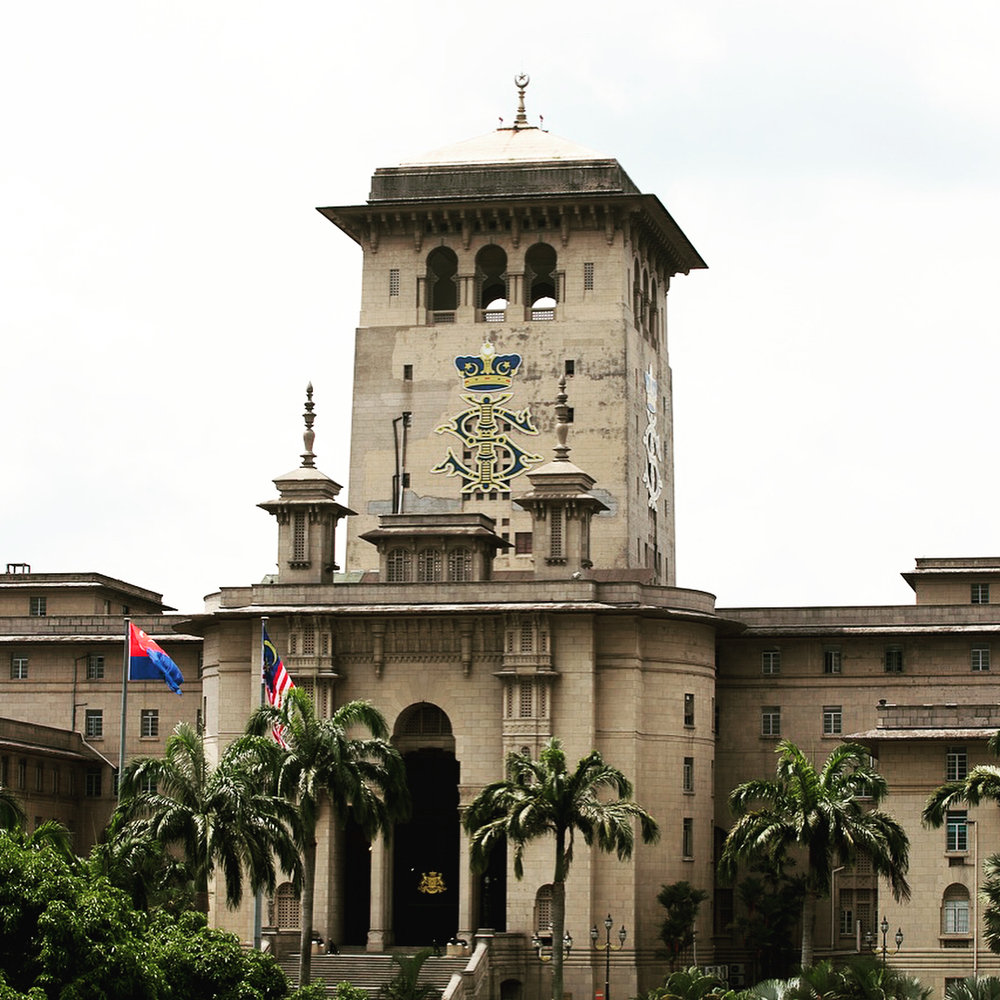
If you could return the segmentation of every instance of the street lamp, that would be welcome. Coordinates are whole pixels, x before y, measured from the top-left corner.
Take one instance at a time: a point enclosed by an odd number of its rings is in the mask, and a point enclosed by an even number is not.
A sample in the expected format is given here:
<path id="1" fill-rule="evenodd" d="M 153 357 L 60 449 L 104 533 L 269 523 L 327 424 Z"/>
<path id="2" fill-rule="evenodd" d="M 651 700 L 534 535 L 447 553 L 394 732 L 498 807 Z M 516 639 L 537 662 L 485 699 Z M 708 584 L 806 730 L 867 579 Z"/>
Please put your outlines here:
<path id="1" fill-rule="evenodd" d="M 604 947 L 606 955 L 605 970 L 605 983 L 604 1000 L 610 1000 L 609 992 L 610 988 L 610 954 L 612 949 L 611 938 L 611 929 L 613 925 L 613 920 L 610 912 L 603 922 L 606 932 L 606 941 Z M 616 950 L 622 950 L 627 936 L 626 928 L 623 923 L 618 932 L 619 946 Z M 590 934 L 593 948 L 597 949 L 599 933 L 596 924 L 591 929 Z"/>
<path id="2" fill-rule="evenodd" d="M 889 923 L 887 918 L 884 914 L 879 929 L 882 935 L 882 960 L 883 968 L 885 968 L 887 963 L 887 937 L 889 929 Z M 899 951 L 904 939 L 904 934 L 899 926 L 894 937 L 897 952 Z M 873 936 L 871 930 L 866 932 L 865 938 L 868 948 L 874 950 L 872 946 L 877 942 Z"/>
<path id="3" fill-rule="evenodd" d="M 540 961 L 544 962 L 551 961 L 552 957 L 551 950 L 548 955 L 542 953 L 546 946 L 544 942 L 536 930 L 532 936 L 532 944 Z M 568 957 L 571 952 L 573 944 L 572 934 L 566 929 L 563 939 L 563 947 L 565 955 Z"/>

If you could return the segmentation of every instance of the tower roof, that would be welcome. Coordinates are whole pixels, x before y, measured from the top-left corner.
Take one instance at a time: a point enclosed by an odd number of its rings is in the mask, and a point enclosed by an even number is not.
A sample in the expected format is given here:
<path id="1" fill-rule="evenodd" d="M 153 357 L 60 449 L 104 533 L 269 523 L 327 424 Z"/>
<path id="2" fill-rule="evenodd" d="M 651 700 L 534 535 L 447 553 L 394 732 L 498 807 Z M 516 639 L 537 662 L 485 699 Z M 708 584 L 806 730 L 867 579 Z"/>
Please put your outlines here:
<path id="1" fill-rule="evenodd" d="M 555 135 L 539 127 L 500 127 L 492 132 L 437 148 L 399 163 L 400 168 L 489 163 L 519 162 L 612 160 L 608 157 L 572 141 Z"/>

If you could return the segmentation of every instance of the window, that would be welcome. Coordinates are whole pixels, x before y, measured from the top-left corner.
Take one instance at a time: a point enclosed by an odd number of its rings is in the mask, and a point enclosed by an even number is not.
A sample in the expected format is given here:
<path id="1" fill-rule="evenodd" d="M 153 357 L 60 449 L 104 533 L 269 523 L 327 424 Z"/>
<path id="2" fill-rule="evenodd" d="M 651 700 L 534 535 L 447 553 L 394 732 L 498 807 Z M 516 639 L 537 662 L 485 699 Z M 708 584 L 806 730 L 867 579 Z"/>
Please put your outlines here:
<path id="1" fill-rule="evenodd" d="M 403 381 L 413 381 L 413 364 L 403 364 Z"/>
<path id="2" fill-rule="evenodd" d="M 985 672 L 990 670 L 990 647 L 987 645 L 978 645 L 971 648 L 971 670 L 974 672 Z"/>
<path id="3" fill-rule="evenodd" d="M 564 374 L 571 377 L 575 375 L 575 359 L 564 359 Z"/>
<path id="4" fill-rule="evenodd" d="M 963 885 L 954 882 L 944 892 L 942 902 L 942 922 L 941 931 L 945 934 L 970 934 L 969 907 L 970 898 L 968 889 Z"/>
<path id="5" fill-rule="evenodd" d="M 27 783 L 27 761 L 24 759 L 20 759 L 18 763 L 17 776 L 17 787 L 22 790 L 26 789 Z"/>
<path id="6" fill-rule="evenodd" d="M 552 926 L 552 909 L 553 887 L 549 884 L 540 887 L 536 894 L 535 903 L 535 929 L 538 934 L 551 934 Z"/>
<path id="7" fill-rule="evenodd" d="M 84 733 L 87 738 L 99 738 L 103 737 L 103 711 L 100 709 L 85 709 L 85 728 Z"/>
<path id="8" fill-rule="evenodd" d="M 397 268 L 390 268 L 389 275 L 389 293 L 390 297 L 396 297 L 399 295 L 400 285 L 400 270 Z"/>
<path id="9" fill-rule="evenodd" d="M 100 769 L 96 768 L 88 768 L 85 777 L 85 795 L 88 797 L 100 797 L 102 794 L 102 774 Z"/>
<path id="10" fill-rule="evenodd" d="M 532 680 L 521 680 L 519 683 L 519 718 L 533 718 L 533 700 L 534 686 Z"/>
<path id="11" fill-rule="evenodd" d="M 558 559 L 563 557 L 563 512 L 561 507 L 553 507 L 550 513 L 550 557 Z"/>
<path id="12" fill-rule="evenodd" d="M 767 675 L 774 675 L 780 673 L 781 659 L 781 655 L 780 650 L 764 650 L 761 655 L 761 664 L 762 674 Z"/>
<path id="13" fill-rule="evenodd" d="M 104 657 L 101 655 L 92 654 L 87 656 L 86 676 L 88 680 L 94 680 L 103 679 L 105 675 L 104 670 L 105 666 Z"/>
<path id="14" fill-rule="evenodd" d="M 409 582 L 411 573 L 411 558 L 408 550 L 401 548 L 397 548 L 390 551 L 387 556 L 387 575 L 389 583 Z"/>
<path id="15" fill-rule="evenodd" d="M 961 853 L 968 851 L 968 830 L 967 811 L 947 811 L 946 816 L 946 852 Z"/>
<path id="16" fill-rule="evenodd" d="M 975 583 L 971 585 L 971 604 L 989 604 L 989 584 Z"/>
<path id="17" fill-rule="evenodd" d="M 285 882 L 278 886 L 271 902 L 270 923 L 278 928 L 291 929 L 299 928 L 301 915 L 300 900 L 291 883 Z"/>
<path id="18" fill-rule="evenodd" d="M 682 821 L 682 855 L 685 859 L 694 857 L 693 846 L 693 819 L 689 817 L 684 817 Z"/>
<path id="19" fill-rule="evenodd" d="M 842 889 L 839 893 L 839 935 L 855 937 L 856 929 L 860 927 L 861 933 L 872 928 L 872 904 L 873 894 L 871 889 Z"/>
<path id="20" fill-rule="evenodd" d="M 534 537 L 531 532 L 515 532 L 514 537 L 514 547 L 516 555 L 531 555 L 533 548 L 532 542 Z"/>
<path id="21" fill-rule="evenodd" d="M 842 731 L 842 706 L 838 705 L 834 706 L 830 705 L 823 708 L 823 735 L 839 735 Z"/>
<path id="22" fill-rule="evenodd" d="M 442 557 L 441 552 L 435 549 L 423 549 L 418 553 L 417 568 L 417 582 L 436 582 L 441 580 L 442 570 Z"/>
<path id="23" fill-rule="evenodd" d="M 945 780 L 950 782 L 964 780 L 967 776 L 968 771 L 967 750 L 965 746 L 948 746 L 946 753 L 946 771 Z"/>
<path id="24" fill-rule="evenodd" d="M 531 309 L 530 316 L 531 320 L 551 320 L 555 318 L 555 308 L 558 297 L 556 281 L 557 254 L 553 247 L 544 243 L 537 243 L 526 251 L 524 263 L 524 282 L 528 292 L 526 300 Z"/>
<path id="25" fill-rule="evenodd" d="M 147 774 L 142 777 L 140 784 L 140 789 L 142 793 L 149 795 L 156 795 L 158 790 L 157 782 L 151 775 Z"/>
<path id="26" fill-rule="evenodd" d="M 903 651 L 901 646 L 894 645 L 892 646 L 887 646 L 884 651 L 884 673 L 903 673 Z"/>
<path id="27" fill-rule="evenodd" d="M 841 892 L 839 931 L 841 936 L 850 936 L 854 934 L 854 912 L 852 906 L 851 893 Z"/>
<path id="28" fill-rule="evenodd" d="M 448 317 L 434 317 L 435 322 L 454 321 L 453 311 L 457 308 L 457 287 L 455 279 L 458 267 L 457 255 L 449 248 L 440 246 L 428 253 L 426 277 L 428 308 L 433 312 L 447 311 L 452 314 Z"/>
<path id="29" fill-rule="evenodd" d="M 841 674 L 842 661 L 840 648 L 835 647 L 828 647 L 824 649 L 824 674 Z"/>
<path id="30" fill-rule="evenodd" d="M 11 679 L 22 680 L 28 678 L 28 656 L 13 655 L 11 659 L 11 664 L 10 675 Z"/>
<path id="31" fill-rule="evenodd" d="M 776 706 L 768 706 L 761 709 L 761 735 L 767 737 L 776 737 L 781 735 L 781 714 L 780 707 Z"/>
<path id="32" fill-rule="evenodd" d="M 460 547 L 448 552 L 448 580 L 456 582 L 466 582 L 470 580 L 472 575 L 472 553 L 468 548 Z"/>
<path id="33" fill-rule="evenodd" d="M 684 693 L 684 715 L 683 719 L 685 727 L 693 727 L 695 724 L 695 702 L 693 693 Z"/>
<path id="34" fill-rule="evenodd" d="M 686 793 L 694 793 L 694 757 L 683 757 L 683 791 Z"/>
<path id="35" fill-rule="evenodd" d="M 142 709 L 140 717 L 140 735 L 144 738 L 151 738 L 158 737 L 158 709 Z"/>
<path id="36" fill-rule="evenodd" d="M 594 262 L 584 262 L 583 269 L 584 290 L 594 290 Z"/>
<path id="37" fill-rule="evenodd" d="M 9 760 L 7 756 L 0 758 L 0 786 L 9 786 Z"/>
<path id="38" fill-rule="evenodd" d="M 35 617 L 47 616 L 47 598 L 43 596 L 34 596 L 29 598 L 29 615 Z"/>
<path id="39" fill-rule="evenodd" d="M 38 763 L 35 767 L 35 791 L 40 793 L 44 791 L 44 768 L 42 764 Z"/>

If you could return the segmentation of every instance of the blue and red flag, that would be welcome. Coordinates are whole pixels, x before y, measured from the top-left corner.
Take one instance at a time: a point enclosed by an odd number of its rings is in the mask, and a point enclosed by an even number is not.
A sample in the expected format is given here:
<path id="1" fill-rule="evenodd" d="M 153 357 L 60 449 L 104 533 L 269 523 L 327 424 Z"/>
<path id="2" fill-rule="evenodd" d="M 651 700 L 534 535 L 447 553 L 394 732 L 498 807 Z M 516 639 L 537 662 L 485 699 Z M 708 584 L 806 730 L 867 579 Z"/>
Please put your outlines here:
<path id="1" fill-rule="evenodd" d="M 266 630 L 266 627 L 262 627 L 262 676 L 267 704 L 279 710 L 288 691 L 295 686 Z M 271 731 L 275 739 L 282 747 L 286 745 L 283 737 L 284 727 L 276 724 Z"/>
<path id="2" fill-rule="evenodd" d="M 129 626 L 129 680 L 163 680 L 176 694 L 181 695 L 181 685 L 184 681 L 183 675 L 178 667 L 163 649 L 145 632 L 130 621 Z"/>

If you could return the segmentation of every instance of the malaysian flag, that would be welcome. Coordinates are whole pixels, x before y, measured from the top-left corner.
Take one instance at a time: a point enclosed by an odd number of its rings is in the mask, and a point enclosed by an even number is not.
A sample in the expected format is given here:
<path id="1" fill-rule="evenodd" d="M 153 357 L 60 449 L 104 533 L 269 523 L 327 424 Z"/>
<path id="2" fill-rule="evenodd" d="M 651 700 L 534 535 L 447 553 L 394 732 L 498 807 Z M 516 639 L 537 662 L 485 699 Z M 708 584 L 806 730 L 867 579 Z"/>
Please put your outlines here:
<path id="1" fill-rule="evenodd" d="M 267 704 L 275 708 L 281 709 L 286 694 L 294 684 L 266 631 L 266 627 L 262 627 L 262 643 L 263 657 L 262 674 Z M 272 730 L 274 738 L 283 747 L 287 746 L 283 737 L 284 727 L 276 724 Z"/>

